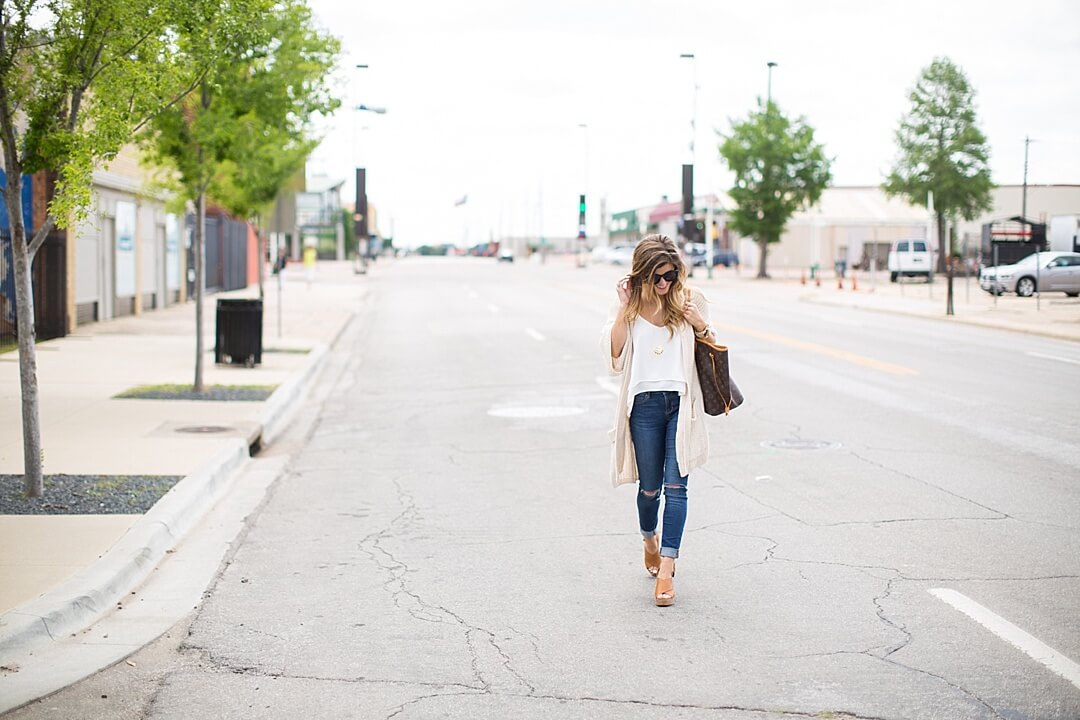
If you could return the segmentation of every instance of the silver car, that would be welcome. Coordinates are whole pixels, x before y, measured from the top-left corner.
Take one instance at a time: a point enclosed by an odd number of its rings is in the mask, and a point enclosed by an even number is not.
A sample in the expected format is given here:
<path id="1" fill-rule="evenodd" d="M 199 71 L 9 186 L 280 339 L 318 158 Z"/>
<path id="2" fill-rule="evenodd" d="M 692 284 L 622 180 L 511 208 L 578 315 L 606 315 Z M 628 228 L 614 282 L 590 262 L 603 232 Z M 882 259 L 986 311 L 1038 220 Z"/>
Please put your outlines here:
<path id="1" fill-rule="evenodd" d="M 1039 252 L 1026 257 L 1015 264 L 984 268 L 980 274 L 979 282 L 982 289 L 992 294 L 1015 293 L 1022 297 L 1029 297 L 1037 291 L 1044 292 L 1063 292 L 1070 297 L 1080 296 L 1080 253 L 1068 252 Z"/>

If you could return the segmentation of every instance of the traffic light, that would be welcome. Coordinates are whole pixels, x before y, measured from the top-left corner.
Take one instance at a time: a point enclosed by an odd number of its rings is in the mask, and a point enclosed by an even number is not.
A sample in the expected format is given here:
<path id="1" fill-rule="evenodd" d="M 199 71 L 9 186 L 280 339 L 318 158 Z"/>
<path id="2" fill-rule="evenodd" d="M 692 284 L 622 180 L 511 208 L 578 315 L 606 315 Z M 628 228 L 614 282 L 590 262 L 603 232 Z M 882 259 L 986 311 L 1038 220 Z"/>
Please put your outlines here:
<path id="1" fill-rule="evenodd" d="M 583 239 L 586 235 L 586 198 L 585 194 L 579 194 L 579 226 L 578 237 Z"/>

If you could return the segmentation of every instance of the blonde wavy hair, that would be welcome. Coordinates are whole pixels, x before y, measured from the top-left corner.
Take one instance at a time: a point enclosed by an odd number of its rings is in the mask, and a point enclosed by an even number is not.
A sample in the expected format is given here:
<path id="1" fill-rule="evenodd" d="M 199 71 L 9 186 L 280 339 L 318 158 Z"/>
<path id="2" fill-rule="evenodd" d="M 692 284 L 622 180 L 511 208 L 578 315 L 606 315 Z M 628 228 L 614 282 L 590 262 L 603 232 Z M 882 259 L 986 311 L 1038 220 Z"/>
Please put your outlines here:
<path id="1" fill-rule="evenodd" d="M 642 239 L 633 252 L 630 276 L 631 280 L 631 294 L 625 313 L 627 321 L 632 321 L 640 315 L 645 306 L 661 307 L 664 324 L 672 335 L 684 321 L 683 306 L 688 291 L 686 287 L 687 270 L 676 245 L 668 236 L 653 234 Z M 678 272 L 678 276 L 667 293 L 661 296 L 654 291 L 653 276 L 663 264 L 671 264 Z"/>

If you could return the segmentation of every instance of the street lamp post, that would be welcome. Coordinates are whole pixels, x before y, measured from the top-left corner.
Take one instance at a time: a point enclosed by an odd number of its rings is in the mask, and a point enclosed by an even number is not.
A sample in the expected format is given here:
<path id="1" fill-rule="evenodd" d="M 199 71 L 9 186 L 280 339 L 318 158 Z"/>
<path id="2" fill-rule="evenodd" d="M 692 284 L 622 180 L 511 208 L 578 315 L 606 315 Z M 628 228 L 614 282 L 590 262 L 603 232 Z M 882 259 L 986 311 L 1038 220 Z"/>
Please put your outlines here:
<path id="1" fill-rule="evenodd" d="M 577 267 L 582 268 L 586 267 L 585 258 L 585 250 L 587 246 L 586 207 L 588 180 L 588 123 L 579 123 L 578 128 L 582 130 L 583 146 L 582 156 L 583 170 L 582 191 L 579 204 L 579 228 L 577 240 Z"/>
<path id="2" fill-rule="evenodd" d="M 771 85 L 772 69 L 779 64 L 773 61 L 768 61 L 767 64 L 768 70 L 767 93 L 767 103 L 766 110 L 768 111 L 771 104 Z"/>
<path id="3" fill-rule="evenodd" d="M 696 156 L 695 152 L 696 130 L 697 102 L 697 94 L 698 88 L 696 66 L 696 57 L 694 53 L 684 53 L 680 55 L 680 59 L 687 59 L 691 60 L 693 89 L 691 128 L 691 136 L 689 145 L 691 165 L 695 164 Z"/>
<path id="4" fill-rule="evenodd" d="M 367 235 L 367 220 L 366 175 L 366 168 L 360 168 L 356 127 L 357 123 L 354 118 L 353 127 L 353 158 L 356 169 L 357 185 L 355 189 L 355 204 L 353 217 L 354 239 L 356 241 L 359 266 L 357 272 L 361 274 L 365 273 L 367 268 L 367 257 L 370 253 L 369 242 Z M 379 115 L 383 115 L 387 112 L 386 108 L 358 103 L 351 108 L 357 113 L 369 112 Z M 370 68 L 367 64 L 359 63 L 355 65 L 357 70 L 365 70 Z"/>
<path id="5" fill-rule="evenodd" d="M 689 177 L 686 171 L 687 166 L 684 166 L 683 228 L 683 242 L 687 243 L 693 238 L 692 231 L 688 224 L 696 221 L 692 214 L 693 202 L 693 197 L 687 198 L 687 177 L 692 188 L 694 168 L 696 157 L 695 144 L 696 134 L 697 96 L 698 85 L 697 84 L 696 57 L 694 53 L 681 53 L 679 58 L 691 60 L 692 76 L 692 108 L 690 125 L 691 129 L 689 148 Z M 692 195 L 692 189 L 688 193 Z"/>

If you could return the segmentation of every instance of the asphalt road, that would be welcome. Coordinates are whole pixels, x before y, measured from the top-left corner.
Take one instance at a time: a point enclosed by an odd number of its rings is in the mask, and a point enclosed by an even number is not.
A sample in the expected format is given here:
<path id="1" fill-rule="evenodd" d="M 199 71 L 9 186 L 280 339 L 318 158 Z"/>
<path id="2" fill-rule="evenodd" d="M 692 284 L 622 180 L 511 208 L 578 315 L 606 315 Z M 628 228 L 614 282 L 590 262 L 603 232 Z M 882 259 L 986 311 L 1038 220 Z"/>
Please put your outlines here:
<path id="1" fill-rule="evenodd" d="M 87 717 L 192 718 L 741 718 L 788 717 L 1077 719 L 1080 705 L 1080 345 L 997 331 L 795 302 L 764 284 L 723 280 L 707 287 L 715 326 L 731 348 L 734 373 L 748 401 L 730 416 L 711 419 L 712 460 L 688 480 L 690 507 L 673 608 L 655 608 L 642 562 L 632 489 L 608 486 L 608 439 L 614 401 L 598 342 L 618 270 L 463 259 L 406 259 L 372 274 L 369 301 L 337 348 L 322 399 L 291 443 L 296 455 L 198 609 L 167 637 L 133 658 L 146 675 L 137 683 L 122 664 L 11 717 L 60 717 L 78 707 Z"/>

